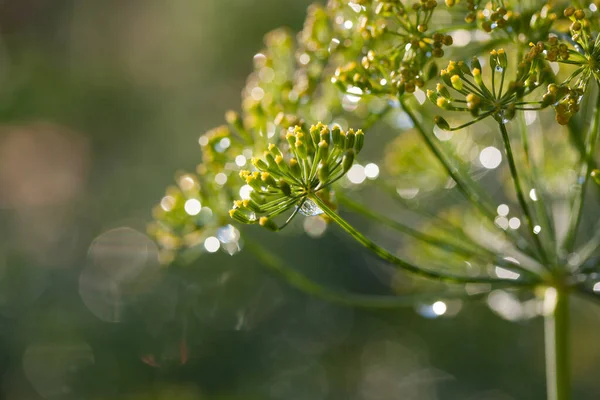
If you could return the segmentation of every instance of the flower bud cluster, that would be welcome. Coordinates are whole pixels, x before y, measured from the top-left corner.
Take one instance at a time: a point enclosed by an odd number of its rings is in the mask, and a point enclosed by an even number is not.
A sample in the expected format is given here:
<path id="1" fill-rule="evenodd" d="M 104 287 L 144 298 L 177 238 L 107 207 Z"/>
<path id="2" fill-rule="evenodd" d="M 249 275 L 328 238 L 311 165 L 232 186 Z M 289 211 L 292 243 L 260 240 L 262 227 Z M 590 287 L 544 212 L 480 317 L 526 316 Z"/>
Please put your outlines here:
<path id="1" fill-rule="evenodd" d="M 466 6 L 467 12 L 463 20 L 468 23 L 477 23 L 480 28 L 489 33 L 497 29 L 506 29 L 509 24 L 519 15 L 514 13 L 510 7 L 510 2 L 498 0 L 487 1 L 481 0 L 466 0 Z M 446 0 L 445 2 L 448 7 L 453 7 L 459 2 L 456 0 Z"/>
<path id="2" fill-rule="evenodd" d="M 289 130 L 286 136 L 286 143 L 279 146 L 270 143 L 262 158 L 253 158 L 251 162 L 255 170 L 241 170 L 239 175 L 252 190 L 248 199 L 235 200 L 230 216 L 240 222 L 248 224 L 257 223 L 272 230 L 279 230 L 284 226 L 277 225 L 273 218 L 294 207 L 299 208 L 308 200 L 308 196 L 316 193 L 328 187 L 346 174 L 352 165 L 356 154 L 362 149 L 364 142 L 364 134 L 362 130 L 355 131 L 351 129 L 345 131 L 336 126 L 331 129 L 323 124 L 319 123 L 306 129 L 298 125 Z"/>
<path id="3" fill-rule="evenodd" d="M 568 123 L 572 116 L 580 110 L 581 101 L 591 78 L 600 83 L 600 34 L 593 38 L 591 29 L 592 23 L 588 16 L 588 11 L 567 6 L 563 13 L 564 17 L 570 21 L 569 31 L 571 35 L 571 42 L 555 36 L 550 36 L 546 43 L 539 42 L 530 49 L 530 57 L 536 57 L 543 54 L 548 61 L 553 61 L 567 65 L 571 68 L 575 68 L 566 80 L 559 84 L 550 83 L 543 99 L 543 103 L 554 107 L 556 114 L 556 121 L 560 124 L 564 125 Z M 575 49 L 571 46 L 575 42 Z"/>
<path id="4" fill-rule="evenodd" d="M 481 63 L 477 56 L 473 58 L 470 67 L 462 61 L 450 61 L 447 68 L 439 73 L 444 84 L 438 84 L 435 90 L 428 90 L 427 95 L 430 101 L 443 109 L 453 111 L 469 111 L 474 118 L 469 124 L 489 116 L 505 120 L 509 120 L 513 118 L 517 110 L 532 109 L 525 106 L 530 105 L 542 106 L 540 102 L 524 102 L 523 98 L 539 87 L 547 78 L 548 72 L 544 64 L 536 59 L 525 58 L 518 66 L 515 79 L 506 83 L 506 76 L 508 65 L 508 58 L 506 52 L 502 49 L 490 51 L 489 62 L 489 68 L 491 72 L 491 78 L 489 83 L 484 80 Z M 441 117 L 436 117 L 436 123 L 443 129 L 459 129 L 462 127 L 450 128 L 447 122 Z M 451 91 L 459 94 L 458 98 L 452 95 Z"/>
<path id="5" fill-rule="evenodd" d="M 452 36 L 434 31 L 432 20 L 438 2 L 430 0 L 418 0 L 411 5 L 395 0 L 365 0 L 353 3 L 361 5 L 358 29 L 365 41 L 364 50 L 359 59 L 351 61 L 339 67 L 335 72 L 334 81 L 344 89 L 351 87 L 359 87 L 364 93 L 399 95 L 413 92 L 418 88 L 424 86 L 425 82 L 433 76 L 428 71 L 432 58 L 444 57 L 444 48 L 453 44 Z"/>

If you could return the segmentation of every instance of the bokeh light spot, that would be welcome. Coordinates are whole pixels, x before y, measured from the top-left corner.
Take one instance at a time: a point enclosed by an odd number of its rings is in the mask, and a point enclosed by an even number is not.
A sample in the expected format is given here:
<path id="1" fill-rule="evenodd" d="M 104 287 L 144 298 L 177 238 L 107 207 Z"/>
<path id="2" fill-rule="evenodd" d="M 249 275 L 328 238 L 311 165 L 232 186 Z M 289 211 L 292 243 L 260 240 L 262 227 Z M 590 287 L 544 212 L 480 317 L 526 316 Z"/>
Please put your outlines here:
<path id="1" fill-rule="evenodd" d="M 354 184 L 360 184 L 364 182 L 366 178 L 365 169 L 362 165 L 358 164 L 354 164 L 350 169 L 347 174 L 347 177 L 350 182 Z"/>
<path id="2" fill-rule="evenodd" d="M 496 148 L 492 146 L 484 148 L 480 153 L 479 159 L 484 168 L 493 169 L 497 168 L 500 164 L 502 160 L 502 155 L 500 151 Z"/>
<path id="3" fill-rule="evenodd" d="M 213 236 L 206 238 L 204 242 L 204 246 L 207 251 L 211 253 L 214 253 L 218 251 L 220 247 L 220 243 L 219 239 Z"/>
<path id="4" fill-rule="evenodd" d="M 202 207 L 200 201 L 196 199 L 189 199 L 185 202 L 184 207 L 184 209 L 188 215 L 194 216 L 199 214 L 201 210 Z"/>

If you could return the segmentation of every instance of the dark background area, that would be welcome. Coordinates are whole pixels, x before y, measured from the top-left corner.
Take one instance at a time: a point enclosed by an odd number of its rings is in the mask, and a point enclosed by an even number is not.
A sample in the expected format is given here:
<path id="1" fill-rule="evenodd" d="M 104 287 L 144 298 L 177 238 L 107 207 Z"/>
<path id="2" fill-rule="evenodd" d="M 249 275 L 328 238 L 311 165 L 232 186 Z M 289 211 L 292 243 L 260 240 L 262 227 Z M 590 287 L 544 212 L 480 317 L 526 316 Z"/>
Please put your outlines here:
<path id="1" fill-rule="evenodd" d="M 484 400 L 539 399 L 545 398 L 542 319 L 507 322 L 490 311 L 482 301 L 456 305 L 457 313 L 430 320 L 417 313 L 419 307 L 389 311 L 364 311 L 332 305 L 303 295 L 263 268 L 245 252 L 232 257 L 223 252 L 200 258 L 191 264 L 163 269 L 156 261 L 156 248 L 144 232 L 153 208 L 178 169 L 192 170 L 199 161 L 198 136 L 223 121 L 225 110 L 239 108 L 241 90 L 266 31 L 282 26 L 301 29 L 308 0 L 10 0 L 0 2 L 0 368 L 2 399 L 301 399 L 312 400 L 463 399 Z M 366 292 L 380 289 L 381 283 L 369 267 L 379 264 L 337 229 L 330 229 L 319 241 L 306 236 L 297 229 L 277 237 L 261 232 L 259 240 L 268 240 L 293 266 L 321 282 Z M 577 399 L 593 399 L 599 396 L 600 347 L 598 337 L 600 307 L 577 299 L 573 301 L 573 369 Z"/>

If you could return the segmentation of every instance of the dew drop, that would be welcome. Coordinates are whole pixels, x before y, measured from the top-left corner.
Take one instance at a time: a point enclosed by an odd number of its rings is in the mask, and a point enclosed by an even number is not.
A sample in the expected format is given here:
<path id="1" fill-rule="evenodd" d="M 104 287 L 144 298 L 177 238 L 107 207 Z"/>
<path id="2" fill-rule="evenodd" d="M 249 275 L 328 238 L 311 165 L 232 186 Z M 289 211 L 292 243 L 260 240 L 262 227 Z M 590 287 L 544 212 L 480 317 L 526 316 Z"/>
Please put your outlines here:
<path id="1" fill-rule="evenodd" d="M 302 215 L 307 216 L 316 216 L 324 213 L 323 210 L 318 207 L 312 200 L 308 199 L 306 199 L 300 208 L 299 211 Z"/>

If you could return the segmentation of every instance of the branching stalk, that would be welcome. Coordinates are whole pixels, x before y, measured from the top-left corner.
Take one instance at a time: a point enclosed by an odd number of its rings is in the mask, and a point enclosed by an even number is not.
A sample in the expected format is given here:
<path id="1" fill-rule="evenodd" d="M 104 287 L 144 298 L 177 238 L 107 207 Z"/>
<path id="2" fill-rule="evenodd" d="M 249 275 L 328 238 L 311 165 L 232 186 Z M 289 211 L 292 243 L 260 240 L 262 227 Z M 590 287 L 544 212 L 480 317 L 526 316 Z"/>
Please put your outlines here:
<path id="1" fill-rule="evenodd" d="M 458 284 L 467 283 L 483 283 L 513 286 L 524 286 L 529 287 L 534 286 L 538 282 L 527 280 L 522 280 L 504 279 L 487 277 L 467 276 L 457 275 L 424 269 L 399 258 L 367 238 L 331 209 L 317 195 L 311 195 L 310 199 L 318 205 L 325 214 L 349 234 L 358 242 L 384 260 L 392 264 L 397 266 L 401 269 L 421 277 L 449 283 L 454 283 Z"/>
<path id="2" fill-rule="evenodd" d="M 507 159 L 518 202 L 522 212 L 526 220 L 529 232 L 529 235 L 533 236 L 536 247 L 543 262 L 547 265 L 549 259 L 538 235 L 534 233 L 535 225 L 531 211 L 525 197 L 515 161 L 508 133 L 504 122 L 498 120 L 498 124 L 500 129 Z"/>
<path id="3" fill-rule="evenodd" d="M 585 146 L 585 154 L 581 162 L 574 189 L 574 196 L 571 208 L 570 220 L 564 242 L 563 247 L 567 254 L 571 252 L 575 244 L 577 233 L 581 218 L 586 191 L 589 180 L 589 174 L 595 163 L 594 156 L 597 144 L 600 126 L 600 88 L 598 88 L 598 96 L 595 104 L 593 121 L 587 134 Z"/>
<path id="4" fill-rule="evenodd" d="M 398 295 L 384 295 L 362 294 L 348 292 L 332 289 L 313 281 L 298 271 L 285 265 L 285 263 L 278 257 L 259 243 L 252 241 L 248 241 L 247 246 L 248 250 L 252 253 L 261 264 L 284 278 L 288 284 L 308 295 L 327 301 L 341 305 L 360 308 L 387 309 L 400 308 L 413 306 L 418 302 L 432 302 L 442 298 L 465 298 L 464 292 L 450 291 L 437 291 L 429 294 L 425 293 Z"/>
<path id="5" fill-rule="evenodd" d="M 507 260 L 496 254 L 482 247 L 468 247 L 426 234 L 393 220 L 386 216 L 379 214 L 360 204 L 344 196 L 337 195 L 340 203 L 353 211 L 393 229 L 406 234 L 425 243 L 438 248 L 449 253 L 454 253 L 466 257 L 473 258 L 485 263 L 490 263 L 531 276 L 532 276 L 532 271 L 514 262 Z"/>
<path id="6" fill-rule="evenodd" d="M 460 171 L 437 146 L 426 132 L 405 102 L 401 100 L 402 107 L 412 121 L 414 125 L 425 141 L 428 147 L 444 167 L 449 175 L 456 183 L 459 189 L 470 203 L 484 216 L 493 223 L 496 217 L 493 207 L 490 207 L 484 196 L 474 189 L 477 187 L 476 183 L 463 175 Z M 523 239 L 511 231 L 501 230 L 504 234 L 511 238 L 514 243 L 519 247 L 519 249 L 532 258 L 540 259 L 532 250 L 527 242 L 519 239 Z M 521 242 L 525 245 L 520 246 Z"/>
<path id="7" fill-rule="evenodd" d="M 542 186 L 538 187 L 534 187 L 537 199 L 533 201 L 539 220 L 541 230 L 539 234 L 548 253 L 552 258 L 555 263 L 559 262 L 557 254 L 556 235 L 552 217 L 552 210 L 548 206 L 545 199 L 546 193 Z M 522 113 L 519 117 L 519 123 L 521 132 L 521 136 L 526 165 L 526 170 L 530 170 L 530 175 L 533 181 L 541 185 L 542 183 L 541 177 L 538 166 L 530 149 L 530 140 Z M 544 240 L 545 237 L 549 240 Z"/>

